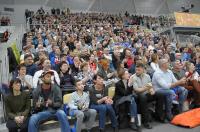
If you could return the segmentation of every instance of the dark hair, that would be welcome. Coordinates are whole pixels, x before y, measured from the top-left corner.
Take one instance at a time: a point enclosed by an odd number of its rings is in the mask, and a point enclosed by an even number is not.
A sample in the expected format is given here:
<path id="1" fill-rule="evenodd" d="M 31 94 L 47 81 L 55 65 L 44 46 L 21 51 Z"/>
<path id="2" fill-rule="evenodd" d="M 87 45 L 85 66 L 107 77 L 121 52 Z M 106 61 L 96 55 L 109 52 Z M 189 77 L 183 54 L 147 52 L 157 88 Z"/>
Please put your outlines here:
<path id="1" fill-rule="evenodd" d="M 102 74 L 99 72 L 98 73 L 94 75 L 93 80 L 97 80 L 97 76 L 102 77 L 100 78 L 104 78 Z"/>
<path id="2" fill-rule="evenodd" d="M 66 61 L 62 61 L 59 65 L 59 69 L 58 72 L 61 73 L 61 69 L 62 65 L 67 64 L 69 67 L 67 72 L 71 71 L 70 70 L 70 67 L 68 63 Z"/>
<path id="3" fill-rule="evenodd" d="M 125 48 L 122 53 L 122 58 L 125 58 L 126 54 L 126 52 L 128 49 L 131 53 L 131 49 L 129 48 Z"/>
<path id="4" fill-rule="evenodd" d="M 74 84 L 76 86 L 78 82 L 83 81 L 80 79 L 75 79 Z"/>
<path id="5" fill-rule="evenodd" d="M 32 58 L 34 57 L 30 54 L 26 54 L 24 57 L 24 60 L 30 57 Z"/>
<path id="6" fill-rule="evenodd" d="M 16 83 L 20 83 L 21 85 L 21 80 L 18 78 L 14 78 L 16 79 L 12 79 L 10 82 L 9 87 L 11 93 L 13 94 L 13 84 Z"/>
<path id="7" fill-rule="evenodd" d="M 23 62 L 22 64 L 18 65 L 17 69 L 19 70 L 23 67 L 27 67 L 26 66 Z"/>
<path id="8" fill-rule="evenodd" d="M 62 53 L 60 56 L 60 58 L 67 56 L 67 54 Z"/>
<path id="9" fill-rule="evenodd" d="M 145 65 L 143 63 L 139 62 L 137 64 L 136 62 L 136 67 L 140 67 L 145 68 Z"/>
<path id="10" fill-rule="evenodd" d="M 125 74 L 126 70 L 124 68 L 120 68 L 117 70 L 118 76 L 120 79 L 124 79 L 121 77 Z"/>
<path id="11" fill-rule="evenodd" d="M 80 69 L 83 70 L 84 67 L 88 65 L 88 62 L 84 62 L 80 65 Z"/>
<path id="12" fill-rule="evenodd" d="M 151 61 L 153 62 L 158 61 L 158 55 L 154 53 L 154 54 L 151 55 Z"/>

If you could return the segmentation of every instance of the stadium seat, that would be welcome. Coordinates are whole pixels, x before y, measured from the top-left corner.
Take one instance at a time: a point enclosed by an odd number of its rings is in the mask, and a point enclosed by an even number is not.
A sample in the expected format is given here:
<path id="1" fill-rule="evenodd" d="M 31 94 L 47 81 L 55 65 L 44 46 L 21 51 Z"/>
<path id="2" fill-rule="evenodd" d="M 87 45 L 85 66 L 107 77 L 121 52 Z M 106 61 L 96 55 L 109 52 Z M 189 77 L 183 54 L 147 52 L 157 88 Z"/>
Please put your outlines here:
<path id="1" fill-rule="evenodd" d="M 70 92 L 69 94 L 65 94 L 63 97 L 63 102 L 64 106 L 65 107 L 67 106 L 65 105 L 69 103 L 71 99 L 71 95 L 72 95 Z M 74 132 L 76 132 L 76 121 L 72 124 L 74 124 L 72 128 L 71 126 L 71 131 Z M 67 115 L 69 121 L 71 118 L 71 120 L 75 120 L 75 118 L 76 117 L 72 116 Z M 65 111 L 65 108 L 64 108 L 64 111 L 67 113 L 65 114 L 69 113 Z"/>
<path id="2" fill-rule="evenodd" d="M 63 104 L 68 104 L 70 102 L 71 98 L 71 94 L 72 96 L 71 92 L 70 94 L 65 94 L 63 97 Z"/>

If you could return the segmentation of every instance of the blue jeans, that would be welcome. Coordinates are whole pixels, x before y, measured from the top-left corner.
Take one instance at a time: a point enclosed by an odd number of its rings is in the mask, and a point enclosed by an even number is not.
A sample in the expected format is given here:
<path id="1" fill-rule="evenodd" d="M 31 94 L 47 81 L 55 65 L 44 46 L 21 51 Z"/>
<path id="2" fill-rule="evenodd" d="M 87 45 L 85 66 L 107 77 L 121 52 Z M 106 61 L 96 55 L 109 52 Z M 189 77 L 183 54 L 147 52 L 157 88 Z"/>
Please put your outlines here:
<path id="1" fill-rule="evenodd" d="M 89 107 L 92 109 L 95 109 L 99 114 L 99 127 L 100 129 L 104 129 L 105 127 L 106 114 L 108 111 L 108 114 L 111 120 L 112 126 L 112 127 L 116 128 L 114 127 L 117 127 L 117 120 L 115 112 L 112 106 L 113 105 L 105 104 L 101 104 L 97 105 L 93 104 Z"/>
<path id="2" fill-rule="evenodd" d="M 171 116 L 172 114 L 172 110 L 171 112 L 172 107 L 172 103 L 174 95 L 174 92 L 172 90 L 168 89 L 160 89 L 158 90 L 157 90 L 155 94 L 161 95 L 165 96 L 165 111 L 167 116 Z"/>
<path id="3" fill-rule="evenodd" d="M 29 121 L 28 130 L 28 132 L 38 132 L 38 128 L 39 124 L 40 121 L 45 120 L 52 116 L 56 115 L 61 126 L 61 132 L 70 132 L 70 128 L 69 123 L 67 119 L 67 117 L 64 111 L 62 110 L 57 110 L 56 113 L 52 113 L 48 111 L 38 112 L 40 113 L 34 114 L 32 115 Z"/>
<path id="4" fill-rule="evenodd" d="M 188 90 L 183 87 L 179 86 L 176 87 L 171 89 L 176 93 L 174 94 L 178 95 L 179 109 L 180 112 L 182 112 L 183 104 L 186 99 L 187 99 L 188 91 Z"/>
<path id="5" fill-rule="evenodd" d="M 174 96 L 174 90 L 172 89 L 176 89 L 175 92 L 176 90 L 176 94 L 178 94 L 179 110 L 182 111 L 183 103 L 186 99 L 188 94 L 188 92 L 184 87 L 178 86 L 177 87 L 170 89 L 160 89 L 155 92 L 158 94 L 163 94 L 165 97 L 165 109 L 167 116 L 172 115 L 172 110 L 171 112 L 172 107 L 172 103 Z"/>
<path id="6" fill-rule="evenodd" d="M 134 97 L 130 98 L 132 99 L 130 105 L 130 116 L 135 118 L 136 123 L 138 121 L 137 116 L 137 112 L 138 114 L 137 109 L 137 105 L 135 101 Z"/>

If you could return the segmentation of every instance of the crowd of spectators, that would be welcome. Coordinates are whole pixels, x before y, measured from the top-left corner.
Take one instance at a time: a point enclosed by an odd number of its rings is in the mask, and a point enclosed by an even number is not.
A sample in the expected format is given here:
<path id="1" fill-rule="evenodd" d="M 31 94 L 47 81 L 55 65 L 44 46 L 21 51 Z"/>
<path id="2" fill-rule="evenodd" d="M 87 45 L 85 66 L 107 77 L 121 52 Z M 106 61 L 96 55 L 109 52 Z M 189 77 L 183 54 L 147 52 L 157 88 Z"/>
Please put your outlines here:
<path id="1" fill-rule="evenodd" d="M 36 132 L 40 121 L 46 119 L 52 115 L 56 115 L 61 126 L 61 131 L 70 132 L 66 114 L 61 110 L 62 96 L 72 91 L 72 100 L 69 104 L 70 110 L 74 112 L 77 119 L 77 124 L 81 124 L 84 120 L 84 116 L 89 119 L 87 122 L 87 131 L 91 131 L 94 117 L 97 111 L 99 118 L 99 131 L 105 131 L 105 119 L 107 112 L 110 117 L 113 129 L 115 132 L 120 128 L 125 128 L 128 124 L 134 131 L 141 131 L 141 126 L 138 125 L 139 121 L 137 114 L 142 114 L 142 123 L 145 128 L 152 129 L 151 118 L 153 116 L 161 122 L 171 121 L 175 113 L 181 113 L 191 108 L 199 107 L 200 103 L 199 97 L 200 91 L 199 86 L 200 76 L 200 44 L 194 45 L 190 42 L 183 48 L 180 43 L 175 43 L 166 36 L 162 36 L 151 31 L 146 28 L 140 26 L 146 24 L 144 17 L 130 16 L 129 14 L 121 15 L 115 15 L 100 13 L 85 13 L 49 14 L 42 11 L 31 16 L 31 30 L 25 34 L 22 42 L 23 50 L 20 59 L 20 64 L 16 70 L 10 85 L 12 91 L 12 96 L 8 96 L 6 100 L 6 106 L 9 120 L 6 125 L 10 131 L 14 128 L 21 128 L 22 131 L 27 130 Z M 18 102 L 16 98 L 25 99 L 29 99 L 19 89 L 32 95 L 34 114 L 28 117 L 27 111 L 30 111 L 29 101 Z M 115 93 L 113 98 L 107 95 L 111 81 L 115 87 Z M 156 101 L 156 109 L 154 115 L 149 110 L 149 102 Z M 177 112 L 172 111 L 172 104 L 177 101 Z M 22 105 L 25 107 L 15 107 L 10 100 L 15 100 L 15 105 Z M 77 125 L 77 132 L 81 131 L 83 125 Z M 29 124 L 27 126 L 27 120 L 29 120 Z"/>

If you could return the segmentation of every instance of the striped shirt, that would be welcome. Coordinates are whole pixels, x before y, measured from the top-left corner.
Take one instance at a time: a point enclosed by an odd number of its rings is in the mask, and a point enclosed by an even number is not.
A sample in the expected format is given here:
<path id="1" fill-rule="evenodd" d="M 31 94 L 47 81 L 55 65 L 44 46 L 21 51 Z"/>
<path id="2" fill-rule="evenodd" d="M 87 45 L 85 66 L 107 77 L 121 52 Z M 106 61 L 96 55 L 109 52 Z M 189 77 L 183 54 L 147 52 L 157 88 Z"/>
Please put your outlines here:
<path id="1" fill-rule="evenodd" d="M 84 106 L 84 109 L 87 109 L 89 106 L 90 101 L 89 96 L 89 94 L 85 92 L 84 91 L 82 95 L 80 95 L 76 92 L 78 91 L 76 91 L 72 93 L 71 98 L 69 105 L 70 109 L 78 109 L 78 105 L 80 105 Z"/>

